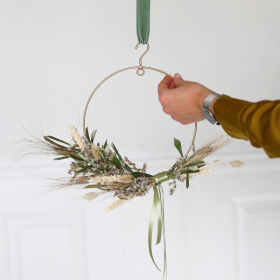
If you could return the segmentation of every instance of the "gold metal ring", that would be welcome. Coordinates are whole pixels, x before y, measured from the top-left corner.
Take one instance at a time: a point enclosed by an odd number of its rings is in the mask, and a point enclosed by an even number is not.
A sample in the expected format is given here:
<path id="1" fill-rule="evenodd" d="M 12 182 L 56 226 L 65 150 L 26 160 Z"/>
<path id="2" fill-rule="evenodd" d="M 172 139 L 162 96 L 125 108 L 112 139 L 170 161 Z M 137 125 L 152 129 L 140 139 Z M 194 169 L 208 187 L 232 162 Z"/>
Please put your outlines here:
<path id="1" fill-rule="evenodd" d="M 83 117 L 83 131 L 85 138 L 86 136 L 86 129 L 85 122 L 87 110 L 90 102 L 94 94 L 102 84 L 112 77 L 119 73 L 129 70 L 136 69 L 138 70 L 136 72 L 138 76 L 142 76 L 145 74 L 145 70 L 143 69 L 146 69 L 158 72 L 170 77 L 170 78 L 174 78 L 169 74 L 164 71 L 160 70 L 156 68 L 145 66 L 139 65 L 141 66 L 134 66 L 121 69 L 111 74 L 101 81 L 95 88 L 90 95 L 85 106 Z M 195 123 L 194 135 L 193 136 L 192 142 L 190 146 L 186 155 L 190 152 L 191 149 L 196 136 L 197 128 L 197 123 Z M 142 71 L 140 74 L 139 71 Z"/>

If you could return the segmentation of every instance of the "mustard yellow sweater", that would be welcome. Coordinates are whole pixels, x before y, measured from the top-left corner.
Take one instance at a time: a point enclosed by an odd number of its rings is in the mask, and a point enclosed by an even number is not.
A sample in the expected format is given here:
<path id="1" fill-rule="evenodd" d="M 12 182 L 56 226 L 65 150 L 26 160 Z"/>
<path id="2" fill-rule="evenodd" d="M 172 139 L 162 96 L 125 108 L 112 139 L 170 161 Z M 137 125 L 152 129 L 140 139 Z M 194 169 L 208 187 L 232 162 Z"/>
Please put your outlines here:
<path id="1" fill-rule="evenodd" d="M 240 139 L 249 140 L 254 147 L 259 148 L 263 148 L 267 155 L 272 158 L 280 157 L 280 100 L 272 101 L 262 101 L 255 103 L 245 101 L 228 97 L 222 97 L 217 99 L 213 107 L 214 115 L 223 128 L 231 137 Z"/>

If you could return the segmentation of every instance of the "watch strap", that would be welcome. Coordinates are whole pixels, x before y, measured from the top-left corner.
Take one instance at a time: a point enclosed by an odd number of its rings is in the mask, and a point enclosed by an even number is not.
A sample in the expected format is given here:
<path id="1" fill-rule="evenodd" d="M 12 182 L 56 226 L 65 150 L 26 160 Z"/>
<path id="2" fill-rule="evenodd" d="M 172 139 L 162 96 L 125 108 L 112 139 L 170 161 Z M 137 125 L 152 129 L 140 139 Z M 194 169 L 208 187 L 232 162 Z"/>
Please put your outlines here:
<path id="1" fill-rule="evenodd" d="M 208 121 L 212 124 L 216 125 L 220 125 L 218 121 L 216 119 L 213 113 L 210 109 L 212 101 L 216 98 L 218 97 L 225 96 L 215 93 L 210 93 L 205 99 L 203 104 L 202 109 L 203 114 Z"/>

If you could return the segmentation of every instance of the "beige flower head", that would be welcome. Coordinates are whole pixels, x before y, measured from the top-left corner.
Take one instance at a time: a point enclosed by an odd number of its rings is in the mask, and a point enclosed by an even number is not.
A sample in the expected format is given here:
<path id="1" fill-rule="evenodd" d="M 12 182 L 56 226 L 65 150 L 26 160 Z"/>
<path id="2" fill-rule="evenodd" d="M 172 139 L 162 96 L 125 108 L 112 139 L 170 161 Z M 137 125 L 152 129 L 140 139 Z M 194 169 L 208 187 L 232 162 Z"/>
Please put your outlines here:
<path id="1" fill-rule="evenodd" d="M 76 128 L 72 125 L 70 123 L 70 129 L 72 136 L 74 140 L 80 148 L 82 152 L 83 151 L 85 147 L 84 143 Z"/>

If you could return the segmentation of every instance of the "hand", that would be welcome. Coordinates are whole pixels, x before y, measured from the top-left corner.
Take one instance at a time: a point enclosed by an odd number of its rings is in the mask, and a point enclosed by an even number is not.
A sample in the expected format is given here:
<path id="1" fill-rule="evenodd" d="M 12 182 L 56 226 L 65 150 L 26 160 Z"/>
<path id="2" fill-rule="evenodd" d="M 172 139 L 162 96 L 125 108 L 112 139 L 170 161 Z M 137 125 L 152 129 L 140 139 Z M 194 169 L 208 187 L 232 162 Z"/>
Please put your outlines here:
<path id="1" fill-rule="evenodd" d="M 202 112 L 203 103 L 206 97 L 211 93 L 214 92 L 198 83 L 189 81 L 184 81 L 179 74 L 175 74 L 173 79 L 167 76 L 160 82 L 158 86 L 158 90 L 159 100 L 163 107 L 163 111 L 171 116 L 175 120 L 183 124 L 188 124 L 204 120 L 205 118 Z"/>

